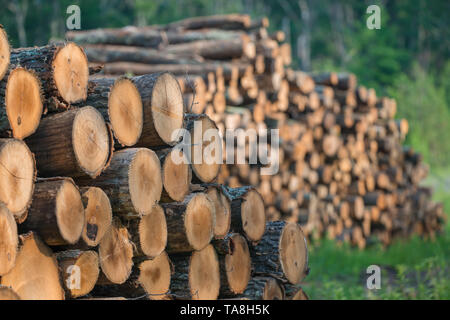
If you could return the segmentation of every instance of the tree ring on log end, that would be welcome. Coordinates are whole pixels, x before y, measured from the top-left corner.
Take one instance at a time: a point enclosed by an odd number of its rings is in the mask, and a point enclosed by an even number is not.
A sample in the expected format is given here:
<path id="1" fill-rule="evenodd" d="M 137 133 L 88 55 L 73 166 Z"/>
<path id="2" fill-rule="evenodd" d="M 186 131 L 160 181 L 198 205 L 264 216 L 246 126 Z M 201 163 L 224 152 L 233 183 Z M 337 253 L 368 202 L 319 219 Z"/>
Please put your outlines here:
<path id="1" fill-rule="evenodd" d="M 144 254 L 150 257 L 154 257 L 158 256 L 162 253 L 166 246 L 167 242 L 167 227 L 165 215 L 163 208 L 159 205 L 155 205 L 150 213 L 142 217 L 139 223 L 139 233 L 140 247 Z"/>
<path id="2" fill-rule="evenodd" d="M 284 273 L 288 281 L 293 284 L 297 284 L 307 275 L 308 261 L 306 239 L 299 225 L 295 223 L 287 223 L 282 232 L 280 240 L 279 248 L 280 262 Z"/>
<path id="3" fill-rule="evenodd" d="M 2 80 L 8 69 L 8 68 L 10 61 L 10 48 L 6 32 L 5 31 L 1 25 L 0 26 L 0 80 Z"/>
<path id="4" fill-rule="evenodd" d="M 22 220 L 26 215 L 27 210 L 31 202 L 34 189 L 34 182 L 36 173 L 34 157 L 24 142 L 14 139 L 0 139 L 0 202 L 4 203 L 17 220 Z"/>
<path id="5" fill-rule="evenodd" d="M 56 195 L 56 202 L 55 213 L 60 234 L 63 239 L 69 243 L 73 244 L 78 241 L 83 230 L 85 217 L 84 214 L 84 209 L 79 190 L 72 181 L 68 179 L 63 182 Z"/>
<path id="6" fill-rule="evenodd" d="M 258 242 L 264 234 L 266 222 L 264 203 L 261 196 L 258 192 L 254 190 L 250 190 L 244 197 L 246 197 L 242 204 L 241 214 L 242 222 L 242 226 L 245 233 L 250 241 Z"/>
<path id="7" fill-rule="evenodd" d="M 162 181 L 160 161 L 154 151 L 142 147 L 135 155 L 130 165 L 128 175 L 129 190 L 132 203 L 135 209 L 139 214 L 144 215 L 150 213 L 154 205 L 160 200 L 162 189 Z"/>
<path id="8" fill-rule="evenodd" d="M 139 267 L 140 273 L 138 280 L 141 285 L 149 296 L 149 299 L 156 300 L 160 300 L 166 298 L 168 294 L 171 280 L 171 276 L 172 270 L 170 261 L 166 252 L 163 252 L 152 260 L 147 260 L 141 263 Z"/>
<path id="9" fill-rule="evenodd" d="M 85 208 L 85 219 L 82 237 L 86 244 L 90 246 L 97 246 L 111 225 L 112 219 L 112 208 L 108 197 L 102 189 L 95 187 L 89 187 L 87 191 L 82 196 L 87 199 L 87 204 Z"/>
<path id="10" fill-rule="evenodd" d="M 172 136 L 175 130 L 183 128 L 184 120 L 184 111 L 183 98 L 179 84 L 175 77 L 168 73 L 164 73 L 158 77 L 152 92 L 151 107 L 153 122 L 156 131 L 161 139 L 166 143 L 173 146 L 177 141 L 176 136 Z"/>
<path id="11" fill-rule="evenodd" d="M 164 188 L 167 193 L 172 200 L 177 201 L 182 201 L 185 197 L 188 194 L 192 176 L 190 166 L 186 156 L 181 149 L 175 148 L 165 157 L 163 165 L 163 182 Z"/>
<path id="12" fill-rule="evenodd" d="M 31 71 L 19 67 L 11 71 L 6 87 L 5 98 L 5 105 L 8 118 L 14 138 L 23 139 L 34 133 L 38 128 L 43 111 L 43 104 L 41 92 L 41 83 L 38 77 Z"/>
<path id="13" fill-rule="evenodd" d="M 18 247 L 18 239 L 17 226 L 13 216 L 5 206 L 0 202 L 0 276 L 8 273 L 13 267 L 15 263 Z"/>
<path id="14" fill-rule="evenodd" d="M 141 136 L 143 125 L 143 107 L 141 97 L 138 90 L 132 81 L 126 78 L 121 78 L 116 81 L 111 89 L 108 101 L 108 113 L 113 132 L 119 143 L 125 146 L 131 146 L 135 145 Z"/>
<path id="15" fill-rule="evenodd" d="M 52 63 L 54 81 L 59 93 L 64 100 L 70 104 L 80 102 L 86 100 L 87 96 L 87 92 L 89 75 L 88 60 L 82 48 L 74 43 L 70 42 L 65 45 L 65 46 L 58 49 Z"/>
<path id="16" fill-rule="evenodd" d="M 189 273 L 189 283 L 191 296 L 193 300 L 213 300 L 218 298 L 220 286 L 220 272 L 217 254 L 212 245 L 208 245 L 202 250 L 193 252 L 190 260 Z"/>
<path id="17" fill-rule="evenodd" d="M 92 178 L 98 176 L 105 167 L 109 159 L 111 150 L 109 131 L 103 118 L 99 111 L 90 106 L 86 106 L 78 110 L 78 111 L 73 122 L 72 134 L 73 148 L 78 164 L 82 170 Z"/>
<path id="18" fill-rule="evenodd" d="M 230 290 L 234 293 L 237 294 L 243 293 L 246 288 L 251 276 L 251 259 L 249 250 L 246 239 L 239 234 L 235 233 L 230 237 L 232 251 L 225 256 L 225 263 L 227 279 Z"/>
<path id="19" fill-rule="evenodd" d="M 196 250 L 200 250 L 206 247 L 210 242 L 213 236 L 215 223 L 215 209 L 214 205 L 207 195 L 202 193 L 199 193 L 190 200 L 187 206 L 184 221 L 187 239 L 190 245 Z"/>
<path id="20" fill-rule="evenodd" d="M 215 206 L 215 210 L 216 222 L 214 230 L 214 234 L 215 238 L 224 238 L 228 233 L 230 228 L 231 220 L 231 208 L 229 199 L 226 196 L 221 190 L 220 188 L 212 187 L 207 190 L 207 194 L 213 202 Z"/>

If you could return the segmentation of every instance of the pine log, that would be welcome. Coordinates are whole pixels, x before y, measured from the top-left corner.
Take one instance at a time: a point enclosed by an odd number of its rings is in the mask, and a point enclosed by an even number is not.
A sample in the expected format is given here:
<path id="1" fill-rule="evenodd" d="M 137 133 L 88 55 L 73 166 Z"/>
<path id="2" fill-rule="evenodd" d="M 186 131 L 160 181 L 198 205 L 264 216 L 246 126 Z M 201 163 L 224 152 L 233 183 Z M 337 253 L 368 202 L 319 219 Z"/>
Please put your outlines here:
<path id="1" fill-rule="evenodd" d="M 33 70 L 42 82 L 42 87 L 46 101 L 45 105 L 48 110 L 53 111 L 61 109 L 67 109 L 71 104 L 80 102 L 85 100 L 87 96 L 87 91 L 89 72 L 87 59 L 83 49 L 74 43 L 69 42 L 62 46 L 58 46 L 50 45 L 41 47 L 25 48 L 15 49 L 11 51 L 11 57 L 10 62 L 12 66 L 20 66 L 26 69 Z"/>
<path id="2" fill-rule="evenodd" d="M 253 187 L 229 188 L 224 187 L 224 191 L 231 202 L 231 231 L 239 233 L 243 233 L 251 243 L 257 243 L 263 236 L 266 226 L 266 222 L 264 204 L 262 197 Z"/>
<path id="3" fill-rule="evenodd" d="M 21 232 L 36 231 L 47 245 L 53 246 L 69 244 L 75 244 L 79 239 L 83 230 L 85 218 L 84 209 L 79 190 L 71 178 L 50 178 L 48 179 L 38 179 L 35 186 L 32 203 L 29 210 L 27 219 L 18 227 Z"/>
<path id="4" fill-rule="evenodd" d="M 130 148 L 115 152 L 109 166 L 100 176 L 93 180 L 86 177 L 81 177 L 75 181 L 81 186 L 93 186 L 101 188 L 110 199 L 113 213 L 128 219 L 134 219 L 151 212 L 153 205 L 159 201 L 162 189 L 161 170 L 160 163 L 158 158 L 154 151 L 144 148 Z"/>
<path id="5" fill-rule="evenodd" d="M 120 223 L 118 219 L 114 219 L 110 229 L 107 232 L 101 241 L 98 250 L 101 269 L 103 273 L 109 281 L 118 284 L 124 283 L 129 277 L 131 273 L 133 264 L 133 245 L 129 238 L 128 230 Z"/>
<path id="6" fill-rule="evenodd" d="M 8 69 L 10 61 L 10 47 L 7 34 L 2 25 L 0 25 L 0 81 L 2 80 L 6 73 Z"/>
<path id="7" fill-rule="evenodd" d="M 213 181 L 217 176 L 219 172 L 222 159 L 222 140 L 219 135 L 219 132 L 216 125 L 207 115 L 203 114 L 198 115 L 194 114 L 185 114 L 186 126 L 186 130 L 182 142 L 182 147 L 190 162 L 193 171 L 195 175 L 193 181 L 208 183 Z"/>
<path id="8" fill-rule="evenodd" d="M 246 29 L 251 26 L 251 19 L 249 15 L 239 14 L 229 14 L 227 15 L 218 15 L 199 17 L 188 18 L 171 23 L 167 24 L 165 27 L 166 30 L 191 30 L 207 28 L 228 29 L 226 30 Z"/>
<path id="9" fill-rule="evenodd" d="M 9 287 L 22 299 L 27 300 L 64 300 L 64 291 L 60 283 L 59 273 L 57 261 L 52 252 L 39 238 L 35 233 L 31 232 L 19 237 L 21 245 L 16 259 L 16 263 L 14 267 L 7 275 L 3 275 L 1 279 L 1 285 Z"/>
<path id="10" fill-rule="evenodd" d="M 229 232 L 230 227 L 231 223 L 231 203 L 229 198 L 225 194 L 221 186 L 214 184 L 205 185 L 206 190 L 205 192 L 214 204 L 215 208 L 215 213 L 216 221 L 214 231 L 214 238 L 219 239 L 224 238 Z"/>
<path id="11" fill-rule="evenodd" d="M 213 245 L 217 252 L 219 261 L 221 279 L 220 296 L 223 297 L 231 297 L 243 293 L 251 277 L 251 261 L 250 254 L 246 239 L 237 233 L 227 235 L 224 239 L 214 240 Z"/>
<path id="12" fill-rule="evenodd" d="M 192 177 L 192 171 L 187 157 L 181 148 L 176 146 L 170 149 L 170 148 L 157 151 L 157 154 L 161 164 L 162 172 L 161 177 L 162 175 L 163 191 L 161 197 L 161 202 L 167 202 L 182 201 L 188 193 Z"/>
<path id="13" fill-rule="evenodd" d="M 0 202 L 3 202 L 19 223 L 26 219 L 27 214 L 27 210 L 31 203 L 36 175 L 35 161 L 33 155 L 30 151 L 25 143 L 19 140 L 13 139 L 0 139 L 0 169 Z"/>
<path id="14" fill-rule="evenodd" d="M 87 176 L 94 178 L 98 176 L 108 164 L 112 153 L 112 139 L 109 128 L 105 123 L 102 116 L 95 108 L 87 106 L 79 109 L 74 109 L 47 117 L 41 121 L 36 133 L 26 139 L 27 144 L 35 155 L 36 159 L 38 172 L 40 177 L 66 176 L 73 177 Z"/>
<path id="15" fill-rule="evenodd" d="M 81 187 L 82 200 L 84 205 L 85 218 L 84 221 L 84 225 L 82 233 L 82 237 L 85 243 L 89 246 L 94 247 L 98 245 L 111 225 L 112 221 L 112 210 L 110 201 L 107 195 L 102 189 L 95 187 Z"/>
<path id="16" fill-rule="evenodd" d="M 245 291 L 241 297 L 245 297 L 251 300 L 285 300 L 285 294 L 284 289 L 282 284 L 274 278 L 270 277 L 265 277 L 257 276 L 252 278 L 249 282 Z"/>
<path id="17" fill-rule="evenodd" d="M 266 231 L 260 242 L 255 246 L 250 246 L 250 251 L 254 267 L 255 274 L 266 275 L 270 275 L 280 280 L 289 282 L 293 284 L 297 284 L 309 273 L 308 262 L 308 254 L 307 250 L 306 239 L 302 230 L 298 224 L 292 223 L 287 223 L 279 220 L 275 222 L 267 222 Z"/>
<path id="18" fill-rule="evenodd" d="M 0 252 L 0 276 L 7 274 L 10 270 L 14 267 L 16 259 L 18 247 L 18 237 L 17 226 L 14 217 L 10 211 L 0 201 L 0 230 L 3 230 L 0 234 L 0 241 L 1 245 Z"/>
<path id="19" fill-rule="evenodd" d="M 99 258 L 97 252 L 93 251 L 68 250 L 66 251 L 58 252 L 56 255 L 60 270 L 62 283 L 68 298 L 75 298 L 83 296 L 91 292 L 94 287 L 99 275 Z"/>
<path id="20" fill-rule="evenodd" d="M 41 94 L 41 81 L 33 71 L 19 67 L 11 70 L 5 77 L 5 81 L 0 82 L 0 136 L 6 137 L 11 136 L 19 139 L 23 139 L 34 133 L 38 127 L 42 114 L 44 110 L 43 105 L 43 98 Z"/>
<path id="21" fill-rule="evenodd" d="M 161 254 L 151 260 L 147 260 L 141 263 L 139 267 L 140 273 L 138 280 L 140 284 L 147 294 L 149 299 L 156 300 L 167 299 L 171 281 L 172 265 L 170 260 L 166 252 L 162 252 Z"/>
<path id="22" fill-rule="evenodd" d="M 19 296 L 14 291 L 14 290 L 9 287 L 4 286 L 0 285 L 0 301 L 8 301 L 17 300 L 21 300 Z"/>
<path id="23" fill-rule="evenodd" d="M 217 254 L 212 245 L 209 245 L 199 251 L 194 251 L 191 256 L 171 256 L 171 260 L 174 265 L 174 272 L 172 276 L 170 290 L 172 296 L 177 299 L 208 300 L 216 300 L 219 294 L 220 284 L 220 272 L 218 258 Z"/>
<path id="24" fill-rule="evenodd" d="M 174 203 L 161 204 L 165 211 L 167 223 L 168 237 L 167 249 L 166 250 L 169 254 L 176 253 L 189 252 L 193 250 L 200 250 L 206 247 L 210 242 L 214 235 L 215 219 L 215 208 L 213 203 L 205 193 L 194 193 L 187 196 L 182 202 Z"/>

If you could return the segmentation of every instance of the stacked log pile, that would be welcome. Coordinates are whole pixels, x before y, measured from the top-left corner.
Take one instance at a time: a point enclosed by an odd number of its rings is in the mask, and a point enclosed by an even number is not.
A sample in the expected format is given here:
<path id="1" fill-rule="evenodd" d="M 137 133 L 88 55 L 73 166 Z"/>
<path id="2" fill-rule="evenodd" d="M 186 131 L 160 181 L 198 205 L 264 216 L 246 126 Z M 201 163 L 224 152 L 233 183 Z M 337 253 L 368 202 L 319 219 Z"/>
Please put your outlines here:
<path id="1" fill-rule="evenodd" d="M 419 153 L 401 145 L 408 131 L 408 122 L 404 119 L 395 119 L 396 101 L 388 97 L 378 97 L 375 90 L 358 85 L 355 75 L 346 73 L 307 73 L 290 68 L 291 54 L 289 44 L 284 42 L 284 32 L 268 33 L 268 19 L 252 20 L 247 15 L 229 15 L 192 18 L 162 26 L 152 26 L 143 28 L 101 29 L 67 33 L 67 38 L 83 45 L 91 63 L 104 64 L 104 71 L 96 77 L 116 77 L 124 73 L 138 74 L 168 70 L 178 76 L 188 112 L 206 114 L 213 120 L 224 137 L 228 129 L 236 133 L 239 128 L 244 140 L 237 139 L 237 150 L 245 150 L 247 161 L 254 144 L 266 135 L 265 129 L 279 129 L 280 145 L 278 160 L 280 169 L 276 175 L 260 175 L 261 162 L 248 165 L 249 161 L 233 165 L 223 165 L 218 181 L 232 187 L 253 185 L 265 199 L 267 220 L 282 220 L 300 223 L 308 235 L 316 237 L 328 236 L 339 241 L 348 241 L 362 248 L 369 242 L 381 240 L 386 245 L 395 237 L 416 233 L 431 238 L 442 228 L 444 217 L 442 205 L 431 202 L 431 190 L 420 185 L 428 170 Z M 257 137 L 251 135 L 251 130 L 256 130 Z"/>
<path id="2" fill-rule="evenodd" d="M 10 49 L 4 30 L 0 29 L 0 299 L 215 299 L 219 298 L 260 299 L 306 298 L 299 284 L 309 271 L 306 238 L 299 224 L 278 221 L 267 222 L 264 202 L 259 192 L 251 186 L 232 188 L 217 183 L 221 163 L 201 159 L 207 154 L 222 159 L 222 144 L 216 124 L 207 114 L 186 113 L 182 91 L 176 77 L 167 72 L 149 73 L 131 77 L 91 76 L 100 69 L 90 67 L 83 48 L 72 42 L 35 48 Z M 238 16 L 209 19 L 210 27 L 225 25 L 233 29 L 249 21 Z M 147 44 L 153 42 L 153 30 L 148 28 L 148 35 L 127 34 L 126 38 Z M 185 137 L 176 132 L 182 129 L 189 133 L 192 140 L 186 149 Z M 199 25 L 195 19 L 172 28 Z M 111 39 L 120 39 L 120 35 L 111 34 Z M 173 48 L 173 55 L 178 58 L 179 51 Z M 214 56 L 221 52 L 203 53 Z M 216 134 L 206 138 L 211 131 Z"/>

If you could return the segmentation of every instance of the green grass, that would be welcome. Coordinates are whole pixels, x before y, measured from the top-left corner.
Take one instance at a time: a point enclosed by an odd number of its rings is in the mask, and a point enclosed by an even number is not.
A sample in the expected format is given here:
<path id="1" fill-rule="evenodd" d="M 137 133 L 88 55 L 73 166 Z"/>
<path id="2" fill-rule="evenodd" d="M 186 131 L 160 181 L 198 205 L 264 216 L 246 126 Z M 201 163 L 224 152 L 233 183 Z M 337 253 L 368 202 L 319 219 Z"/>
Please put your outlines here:
<path id="1" fill-rule="evenodd" d="M 352 248 L 346 244 L 340 245 L 330 240 L 323 240 L 310 246 L 310 273 L 304 281 L 303 287 L 311 299 L 450 299 L 450 202 L 450 191 L 447 184 L 441 185 L 431 182 L 435 187 L 434 200 L 443 202 L 448 219 L 445 231 L 433 241 L 420 239 L 419 237 L 414 237 L 408 240 L 397 240 L 387 249 L 378 244 L 362 250 Z M 381 281 L 381 290 L 367 290 L 366 285 L 366 268 L 373 264 L 380 266 L 382 270 Z M 446 173 L 444 183 L 447 183 L 450 176 Z"/>

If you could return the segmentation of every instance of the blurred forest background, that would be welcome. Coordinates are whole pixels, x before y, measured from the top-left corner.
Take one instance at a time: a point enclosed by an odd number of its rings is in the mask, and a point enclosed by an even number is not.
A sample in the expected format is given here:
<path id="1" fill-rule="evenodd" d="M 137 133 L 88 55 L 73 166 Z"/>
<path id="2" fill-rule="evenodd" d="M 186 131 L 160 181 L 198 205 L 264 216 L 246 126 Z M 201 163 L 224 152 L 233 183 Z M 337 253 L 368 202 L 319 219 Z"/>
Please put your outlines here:
<path id="1" fill-rule="evenodd" d="M 238 12 L 257 17 L 267 16 L 270 21 L 270 30 L 283 30 L 292 46 L 294 66 L 306 71 L 350 71 L 356 73 L 360 83 L 376 89 L 378 94 L 390 95 L 398 100 L 399 116 L 409 120 L 411 130 L 407 142 L 421 152 L 433 169 L 450 167 L 450 65 L 449 56 L 450 32 L 448 16 L 450 9 L 450 2 L 445 0 L 383 1 L 344 0 L 340 1 L 326 0 L 126 0 L 0 0 L 0 23 L 4 25 L 14 47 L 44 45 L 51 39 L 62 39 L 66 30 L 67 6 L 75 4 L 81 7 L 81 29 L 104 27 L 120 27 L 128 25 L 142 25 L 162 24 L 187 17 Z M 367 7 L 375 3 L 381 7 L 381 30 L 370 30 L 366 27 Z"/>

